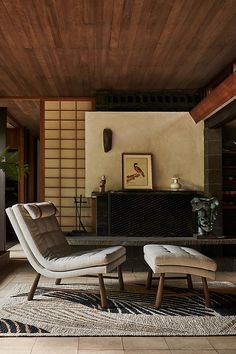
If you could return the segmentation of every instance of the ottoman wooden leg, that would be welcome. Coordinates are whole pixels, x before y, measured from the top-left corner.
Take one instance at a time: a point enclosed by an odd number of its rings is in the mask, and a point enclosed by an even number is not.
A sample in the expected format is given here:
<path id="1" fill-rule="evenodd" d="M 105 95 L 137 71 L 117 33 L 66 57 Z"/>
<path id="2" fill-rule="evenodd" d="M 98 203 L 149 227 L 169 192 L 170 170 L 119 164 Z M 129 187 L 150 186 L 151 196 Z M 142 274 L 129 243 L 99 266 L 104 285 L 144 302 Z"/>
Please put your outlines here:
<path id="1" fill-rule="evenodd" d="M 204 277 L 202 277 L 202 281 L 204 294 L 205 298 L 205 303 L 206 307 L 210 307 L 210 296 L 208 287 L 206 278 Z"/>
<path id="2" fill-rule="evenodd" d="M 162 298 L 163 287 L 164 285 L 165 273 L 161 273 L 160 276 L 157 292 L 155 306 L 155 308 L 159 308 L 161 306 Z"/>
<path id="3" fill-rule="evenodd" d="M 61 283 L 61 279 L 59 278 L 57 278 L 55 282 L 55 285 L 60 285 Z"/>
<path id="4" fill-rule="evenodd" d="M 122 270 L 121 266 L 120 264 L 117 268 L 118 273 L 119 287 L 122 292 L 124 289 L 124 284 Z"/>
<path id="5" fill-rule="evenodd" d="M 191 275 L 189 274 L 187 274 L 187 284 L 189 289 L 193 289 L 193 285 Z"/>
<path id="6" fill-rule="evenodd" d="M 101 303 L 101 307 L 104 309 L 108 307 L 107 302 L 106 293 L 104 283 L 103 276 L 102 274 L 98 274 L 100 289 L 100 295 Z"/>
<path id="7" fill-rule="evenodd" d="M 151 289 L 152 283 L 152 278 L 153 272 L 154 271 L 150 270 L 149 269 L 148 274 L 146 286 L 146 289 L 149 289 L 147 290 Z"/>

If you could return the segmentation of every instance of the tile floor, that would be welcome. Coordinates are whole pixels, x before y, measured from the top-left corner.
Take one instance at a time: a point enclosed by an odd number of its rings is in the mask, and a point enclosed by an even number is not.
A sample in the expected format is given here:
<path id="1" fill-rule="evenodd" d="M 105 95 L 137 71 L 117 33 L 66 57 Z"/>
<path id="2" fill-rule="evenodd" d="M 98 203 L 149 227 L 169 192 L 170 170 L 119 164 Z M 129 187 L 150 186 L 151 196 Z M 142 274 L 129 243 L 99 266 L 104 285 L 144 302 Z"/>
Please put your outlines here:
<path id="1" fill-rule="evenodd" d="M 44 337 L 40 338 L 6 338 L 0 337 L 0 354 L 102 354 L 163 354 L 236 354 L 236 337 L 230 336 L 228 337 L 132 337 L 100 337 L 96 338 L 92 337 L 82 337 L 78 338 L 74 337 L 52 337 L 48 338 Z M 16 283 L 31 283 L 35 275 L 34 271 L 25 259 L 19 260 L 12 260 L 9 266 L 0 273 L 0 302 Z M 146 277 L 145 273 L 136 273 L 124 272 L 124 281 L 131 282 L 144 281 Z M 232 273 L 223 273 L 218 275 L 218 279 L 236 282 L 236 274 Z M 83 281 L 93 282 L 97 282 L 96 278 L 83 278 Z M 41 281 L 50 283 L 53 281 L 42 277 Z M 105 283 L 114 282 L 114 279 L 107 279 Z M 69 281 L 74 282 L 75 278 Z"/>

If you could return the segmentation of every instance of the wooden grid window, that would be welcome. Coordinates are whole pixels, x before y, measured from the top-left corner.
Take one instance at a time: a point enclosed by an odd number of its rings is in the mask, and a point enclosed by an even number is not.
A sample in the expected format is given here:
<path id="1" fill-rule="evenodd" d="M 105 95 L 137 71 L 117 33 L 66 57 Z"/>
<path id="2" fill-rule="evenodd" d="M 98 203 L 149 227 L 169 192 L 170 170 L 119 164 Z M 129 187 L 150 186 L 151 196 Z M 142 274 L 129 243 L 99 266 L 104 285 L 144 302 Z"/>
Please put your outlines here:
<path id="1" fill-rule="evenodd" d="M 44 158 L 44 200 L 50 200 L 55 204 L 59 211 L 59 215 L 58 219 L 63 231 L 67 232 L 78 228 L 78 220 L 75 207 L 74 198 L 85 194 L 85 112 L 93 110 L 93 99 L 59 99 L 57 100 L 44 100 Z M 82 221 L 88 232 L 91 231 L 92 223 L 92 215 L 91 211 L 90 200 L 89 199 L 82 209 Z"/>

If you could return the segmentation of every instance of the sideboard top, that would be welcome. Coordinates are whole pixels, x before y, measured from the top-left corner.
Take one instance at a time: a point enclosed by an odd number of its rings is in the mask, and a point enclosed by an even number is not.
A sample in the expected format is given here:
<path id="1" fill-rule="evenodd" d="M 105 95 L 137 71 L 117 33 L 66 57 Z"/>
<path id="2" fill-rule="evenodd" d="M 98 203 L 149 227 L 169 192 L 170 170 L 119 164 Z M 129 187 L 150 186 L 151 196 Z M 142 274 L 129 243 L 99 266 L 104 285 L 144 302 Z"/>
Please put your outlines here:
<path id="1" fill-rule="evenodd" d="M 118 195 L 125 194 L 123 195 L 132 194 L 171 194 L 179 195 L 192 194 L 204 196 L 204 192 L 202 191 L 192 190 L 182 189 L 176 190 L 166 189 L 160 190 L 162 189 L 155 189 L 149 190 L 151 189 L 145 190 L 147 189 L 141 190 L 135 190 L 131 189 L 133 190 L 113 190 L 105 192 L 92 192 L 92 197 L 103 196 L 111 194 L 120 194 Z"/>

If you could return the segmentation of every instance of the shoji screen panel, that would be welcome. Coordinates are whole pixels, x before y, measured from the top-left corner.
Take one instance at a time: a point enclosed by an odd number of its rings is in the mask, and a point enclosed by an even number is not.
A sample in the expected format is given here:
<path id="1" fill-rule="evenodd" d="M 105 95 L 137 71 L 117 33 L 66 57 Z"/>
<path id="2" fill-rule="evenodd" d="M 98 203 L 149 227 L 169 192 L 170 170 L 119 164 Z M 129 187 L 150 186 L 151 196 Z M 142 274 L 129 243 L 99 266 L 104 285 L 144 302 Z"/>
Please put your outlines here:
<path id="1" fill-rule="evenodd" d="M 50 200 L 55 204 L 59 211 L 58 219 L 64 232 L 78 229 L 78 219 L 76 213 L 74 198 L 78 199 L 81 194 L 84 196 L 85 192 L 85 112 L 93 110 L 93 100 L 78 100 L 48 100 L 44 101 L 44 168 L 45 172 L 44 177 L 44 200 Z M 91 231 L 91 225 L 92 221 L 91 214 L 90 200 L 86 199 L 87 204 L 83 204 L 82 213 L 82 221 L 88 232 Z"/>

